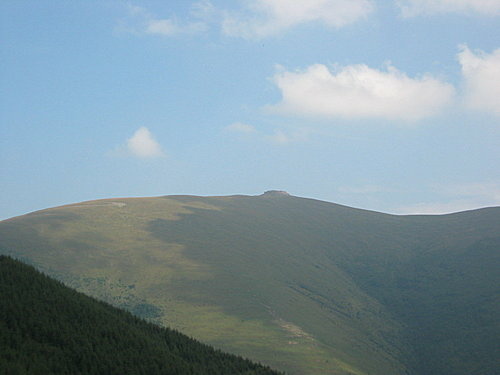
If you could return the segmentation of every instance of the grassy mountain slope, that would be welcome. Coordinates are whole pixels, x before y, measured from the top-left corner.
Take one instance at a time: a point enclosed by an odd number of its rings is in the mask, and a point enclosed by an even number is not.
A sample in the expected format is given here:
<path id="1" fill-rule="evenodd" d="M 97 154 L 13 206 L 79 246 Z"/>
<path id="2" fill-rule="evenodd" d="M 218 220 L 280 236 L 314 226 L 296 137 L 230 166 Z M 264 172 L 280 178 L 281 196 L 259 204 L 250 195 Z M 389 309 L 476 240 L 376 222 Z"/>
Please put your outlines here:
<path id="1" fill-rule="evenodd" d="M 0 253 L 9 253 L 27 260 L 78 289 L 162 323 L 179 329 L 203 341 L 287 371 L 291 374 L 470 374 L 488 374 L 495 365 L 494 347 L 498 336 L 498 259 L 500 232 L 500 209 L 495 208 L 442 216 L 395 216 L 354 209 L 325 202 L 271 193 L 260 196 L 207 197 L 173 196 L 158 198 L 103 200 L 44 210 L 0 223 Z"/>
<path id="2" fill-rule="evenodd" d="M 79 293 L 40 273 L 33 268 L 11 258 L 0 255 L 0 373 L 5 374 L 152 374 L 178 375 L 185 374 L 270 375 L 279 373 L 244 359 L 217 351 L 177 332 L 156 326 L 139 319 L 128 313 Z"/>

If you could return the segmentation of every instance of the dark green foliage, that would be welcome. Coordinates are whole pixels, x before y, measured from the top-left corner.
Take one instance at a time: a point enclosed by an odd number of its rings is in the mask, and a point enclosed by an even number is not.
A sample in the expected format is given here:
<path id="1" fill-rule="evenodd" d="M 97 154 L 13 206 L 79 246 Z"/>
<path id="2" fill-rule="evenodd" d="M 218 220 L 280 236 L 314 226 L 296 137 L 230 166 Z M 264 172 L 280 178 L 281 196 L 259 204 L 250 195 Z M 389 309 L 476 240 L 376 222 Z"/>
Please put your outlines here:
<path id="1" fill-rule="evenodd" d="M 5 256 L 0 256 L 0 374 L 73 374 L 147 374 L 198 375 L 208 374 L 219 375 L 228 374 L 256 375 L 279 374 L 269 369 L 239 357 L 221 352 L 170 329 L 162 328 L 142 320 L 125 311 L 117 309 L 79 293 L 17 261 Z"/>

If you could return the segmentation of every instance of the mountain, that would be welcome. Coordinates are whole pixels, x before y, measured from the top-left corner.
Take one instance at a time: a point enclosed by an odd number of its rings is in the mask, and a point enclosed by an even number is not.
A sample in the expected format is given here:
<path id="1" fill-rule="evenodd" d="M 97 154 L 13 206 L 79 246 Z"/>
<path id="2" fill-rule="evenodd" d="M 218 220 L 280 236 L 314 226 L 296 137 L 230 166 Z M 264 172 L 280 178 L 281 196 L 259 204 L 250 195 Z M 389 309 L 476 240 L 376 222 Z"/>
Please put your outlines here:
<path id="1" fill-rule="evenodd" d="M 0 370 L 2 374 L 153 374 L 176 375 L 207 374 L 278 375 L 277 372 L 238 357 L 220 352 L 174 331 L 148 323 L 128 313 L 79 293 L 40 273 L 33 268 L 6 256 L 0 256 Z"/>
<path id="2" fill-rule="evenodd" d="M 331 203 L 291 196 L 283 192 L 271 191 L 259 196 L 200 197 L 192 196 L 98 200 L 49 209 L 0 222 L 0 253 L 9 254 L 30 263 L 74 288 L 166 326 L 170 326 L 211 345 L 256 360 L 293 375 L 334 374 L 379 375 L 396 374 L 436 375 L 494 374 L 498 368 L 500 258 L 500 207 L 437 216 L 398 216 L 351 208 Z"/>

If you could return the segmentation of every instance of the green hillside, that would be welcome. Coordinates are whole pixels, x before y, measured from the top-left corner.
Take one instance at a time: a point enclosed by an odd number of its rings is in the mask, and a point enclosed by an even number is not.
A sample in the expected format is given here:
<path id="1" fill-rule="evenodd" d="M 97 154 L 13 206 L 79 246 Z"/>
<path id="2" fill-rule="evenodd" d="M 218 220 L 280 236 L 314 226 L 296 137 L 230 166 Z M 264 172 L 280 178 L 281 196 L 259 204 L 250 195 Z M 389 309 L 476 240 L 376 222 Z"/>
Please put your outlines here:
<path id="1" fill-rule="evenodd" d="M 333 374 L 380 375 L 395 374 L 442 375 L 490 374 L 495 373 L 499 332 L 499 292 L 500 208 L 493 208 L 442 216 L 394 216 L 271 192 L 258 196 L 204 197 L 182 196 L 92 201 L 37 212 L 0 223 L 0 253 L 11 254 L 33 264 L 77 289 L 159 323 L 173 327 L 216 347 L 254 359 L 292 374 Z"/>
<path id="2" fill-rule="evenodd" d="M 244 359 L 215 350 L 177 332 L 148 323 L 128 313 L 83 295 L 40 273 L 33 268 L 11 258 L 0 256 L 0 341 L 0 373 L 9 375 L 26 374 L 44 375 L 49 374 L 111 374 L 218 375 L 222 374 L 263 375 L 279 373 Z"/>

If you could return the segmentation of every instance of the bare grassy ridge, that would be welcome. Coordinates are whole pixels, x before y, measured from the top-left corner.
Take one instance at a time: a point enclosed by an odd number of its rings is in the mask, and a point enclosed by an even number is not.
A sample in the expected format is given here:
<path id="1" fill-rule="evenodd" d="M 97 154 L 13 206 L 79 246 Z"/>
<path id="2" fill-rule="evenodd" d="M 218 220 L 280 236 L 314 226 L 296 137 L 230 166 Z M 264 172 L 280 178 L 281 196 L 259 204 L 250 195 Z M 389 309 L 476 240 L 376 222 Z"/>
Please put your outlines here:
<path id="1" fill-rule="evenodd" d="M 292 374 L 414 374 L 429 375 L 492 374 L 496 364 L 495 348 L 498 344 L 498 303 L 500 231 L 500 208 L 494 208 L 443 216 L 395 216 L 354 209 L 329 203 L 279 194 L 267 194 L 260 196 L 206 197 L 176 196 L 136 199 L 117 199 L 89 202 L 41 211 L 0 223 L 0 253 L 9 253 L 26 260 L 78 289 L 226 350 L 255 359 Z"/>

